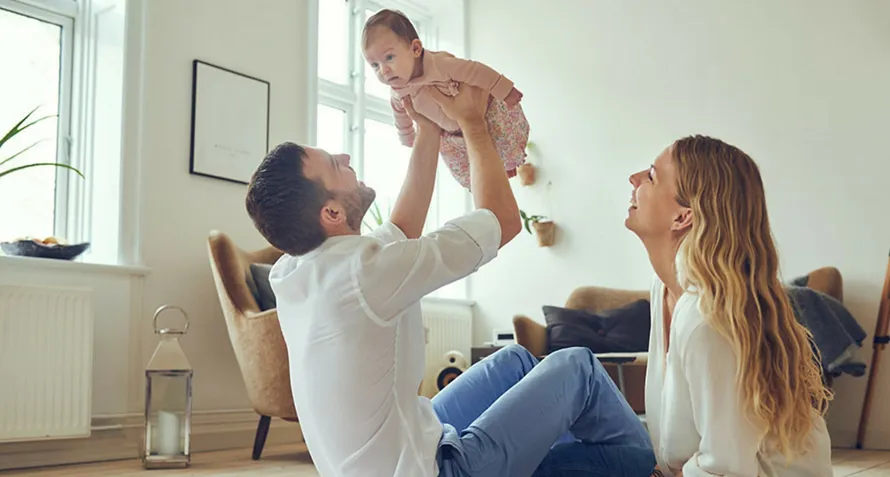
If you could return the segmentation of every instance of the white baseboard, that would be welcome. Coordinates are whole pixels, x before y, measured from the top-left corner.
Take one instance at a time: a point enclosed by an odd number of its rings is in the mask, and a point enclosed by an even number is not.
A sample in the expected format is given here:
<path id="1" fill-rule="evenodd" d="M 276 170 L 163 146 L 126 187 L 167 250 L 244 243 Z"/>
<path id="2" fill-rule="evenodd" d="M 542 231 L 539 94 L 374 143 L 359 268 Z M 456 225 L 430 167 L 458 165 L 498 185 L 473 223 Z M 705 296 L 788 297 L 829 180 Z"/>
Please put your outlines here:
<path id="1" fill-rule="evenodd" d="M 867 432 L 863 445 L 863 450 L 890 450 L 890 433 L 879 430 Z M 833 429 L 831 433 L 832 446 L 835 448 L 841 448 L 846 449 L 851 448 L 855 448 L 858 429 Z"/>
<path id="2" fill-rule="evenodd" d="M 88 438 L 35 441 L 0 444 L 0 471 L 12 469 L 139 458 L 139 448 L 141 444 L 143 418 L 141 414 L 94 417 L 92 421 L 93 432 Z M 231 411 L 206 411 L 193 413 L 191 452 L 200 452 L 238 448 L 245 448 L 245 459 L 250 459 L 259 416 L 252 409 Z M 296 444 L 303 441 L 299 424 L 273 418 L 266 442 L 266 446 L 291 443 Z"/>

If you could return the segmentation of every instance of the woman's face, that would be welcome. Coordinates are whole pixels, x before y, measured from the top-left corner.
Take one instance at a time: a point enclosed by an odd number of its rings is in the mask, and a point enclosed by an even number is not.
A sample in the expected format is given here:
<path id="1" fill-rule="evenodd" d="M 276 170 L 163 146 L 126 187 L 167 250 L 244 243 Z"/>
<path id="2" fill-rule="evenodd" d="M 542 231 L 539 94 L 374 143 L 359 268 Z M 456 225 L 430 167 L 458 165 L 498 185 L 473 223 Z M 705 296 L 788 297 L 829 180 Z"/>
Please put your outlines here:
<path id="1" fill-rule="evenodd" d="M 674 232 L 681 231 L 691 223 L 691 209 L 681 206 L 677 201 L 677 168 L 671 153 L 670 146 L 659 155 L 651 166 L 630 176 L 629 180 L 633 188 L 628 215 L 624 225 L 642 239 L 657 237 L 671 237 Z"/>

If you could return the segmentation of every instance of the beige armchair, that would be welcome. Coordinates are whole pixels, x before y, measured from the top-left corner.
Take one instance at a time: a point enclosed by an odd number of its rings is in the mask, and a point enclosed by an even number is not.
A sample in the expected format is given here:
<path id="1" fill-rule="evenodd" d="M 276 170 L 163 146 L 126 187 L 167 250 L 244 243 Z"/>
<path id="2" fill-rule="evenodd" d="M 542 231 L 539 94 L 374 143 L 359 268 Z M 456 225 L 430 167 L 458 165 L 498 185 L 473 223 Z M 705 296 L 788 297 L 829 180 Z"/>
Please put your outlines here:
<path id="1" fill-rule="evenodd" d="M 648 353 L 610 353 L 597 355 L 610 375 L 616 382 L 634 411 L 639 414 L 645 414 L 644 396 L 645 374 Z M 594 286 L 578 288 L 569 297 L 564 307 L 596 313 L 611 309 L 618 308 L 640 299 L 649 299 L 649 290 L 621 290 Z M 546 326 L 526 316 L 516 315 L 513 320 L 516 341 L 536 356 L 544 356 L 547 352 L 547 331 Z M 843 282 L 839 270 L 833 267 L 823 267 L 808 274 L 807 286 L 830 296 L 843 302 Z"/>
<path id="2" fill-rule="evenodd" d="M 281 252 L 271 247 L 254 252 L 240 250 L 227 235 L 217 231 L 212 231 L 208 240 L 210 263 L 230 339 L 252 406 L 260 416 L 253 449 L 253 460 L 259 460 L 273 416 L 289 421 L 298 421 L 291 390 L 287 350 L 281 331 L 276 310 L 261 311 L 248 283 L 254 282 L 249 268 L 252 263 L 271 264 L 281 256 Z"/>

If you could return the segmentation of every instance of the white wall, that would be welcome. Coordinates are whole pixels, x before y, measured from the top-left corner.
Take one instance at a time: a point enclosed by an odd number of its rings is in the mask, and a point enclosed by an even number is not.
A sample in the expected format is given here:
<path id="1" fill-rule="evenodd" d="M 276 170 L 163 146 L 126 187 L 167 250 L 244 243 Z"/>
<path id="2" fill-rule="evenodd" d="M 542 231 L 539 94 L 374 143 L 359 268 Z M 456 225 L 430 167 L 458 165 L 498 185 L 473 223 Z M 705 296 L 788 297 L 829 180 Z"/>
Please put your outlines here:
<path id="1" fill-rule="evenodd" d="M 890 3 L 880 0 L 840 3 L 827 0 L 724 2 L 673 0 L 667 2 L 566 0 L 549 3 L 546 10 L 535 0 L 487 0 L 467 3 L 469 55 L 498 69 L 517 82 L 540 154 L 531 158 L 542 168 L 540 184 L 530 188 L 514 185 L 522 209 L 552 216 L 560 227 L 555 248 L 538 249 L 533 236 L 524 234 L 503 250 L 501 257 L 471 279 L 471 298 L 479 303 L 474 342 L 488 341 L 492 326 L 510 327 L 513 314 L 526 313 L 542 322 L 541 305 L 562 305 L 573 288 L 583 285 L 647 288 L 652 272 L 641 244 L 623 225 L 631 189 L 626 179 L 631 172 L 647 167 L 659 152 L 677 138 L 694 132 L 712 135 L 738 145 L 758 161 L 766 186 L 771 217 L 787 279 L 824 265 L 838 266 L 844 276 L 847 305 L 871 335 L 890 242 L 890 223 L 887 219 L 890 138 L 887 119 L 890 103 Z M 829 422 L 837 446 L 853 444 L 866 379 L 840 378 Z M 866 446 L 890 446 L 890 416 L 873 412 Z M 876 403 L 890 393 L 890 378 L 881 378 Z M 862 356 L 871 357 L 868 344 Z"/>
<path id="2" fill-rule="evenodd" d="M 206 240 L 211 229 L 218 229 L 230 235 L 236 243 L 248 249 L 266 245 L 249 220 L 244 205 L 246 186 L 189 174 L 192 59 L 198 59 L 271 82 L 270 147 L 285 140 L 306 141 L 307 82 L 307 1 L 267 0 L 246 2 L 241 0 L 145 0 L 141 165 L 140 232 L 142 260 L 153 271 L 145 280 L 143 319 L 144 335 L 151 345 L 143 347 L 143 358 L 147 363 L 154 346 L 151 324 L 152 312 L 163 304 L 176 304 L 187 310 L 192 321 L 189 333 L 182 342 L 195 370 L 194 409 L 228 410 L 248 408 L 249 404 L 231 346 L 210 271 Z"/>

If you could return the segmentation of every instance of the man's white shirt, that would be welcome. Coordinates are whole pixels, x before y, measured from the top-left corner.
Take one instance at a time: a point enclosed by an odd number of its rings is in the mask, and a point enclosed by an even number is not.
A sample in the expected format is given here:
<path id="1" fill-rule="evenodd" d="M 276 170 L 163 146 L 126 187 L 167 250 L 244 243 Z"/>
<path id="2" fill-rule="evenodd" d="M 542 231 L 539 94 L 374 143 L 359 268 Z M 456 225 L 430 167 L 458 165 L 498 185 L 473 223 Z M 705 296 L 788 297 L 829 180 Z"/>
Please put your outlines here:
<path id="1" fill-rule="evenodd" d="M 386 223 L 368 235 L 331 237 L 320 248 L 300 257 L 283 255 L 273 267 L 269 278 L 276 297 L 281 328 L 288 349 L 291 384 L 296 409 L 308 448 L 321 477 L 424 477 L 437 475 L 436 454 L 443 428 L 428 399 L 417 395 L 424 370 L 425 343 L 420 301 L 428 293 L 471 274 L 496 256 L 502 235 L 499 223 L 493 213 L 483 209 L 467 214 L 418 239 L 409 240 L 393 223 Z"/>

